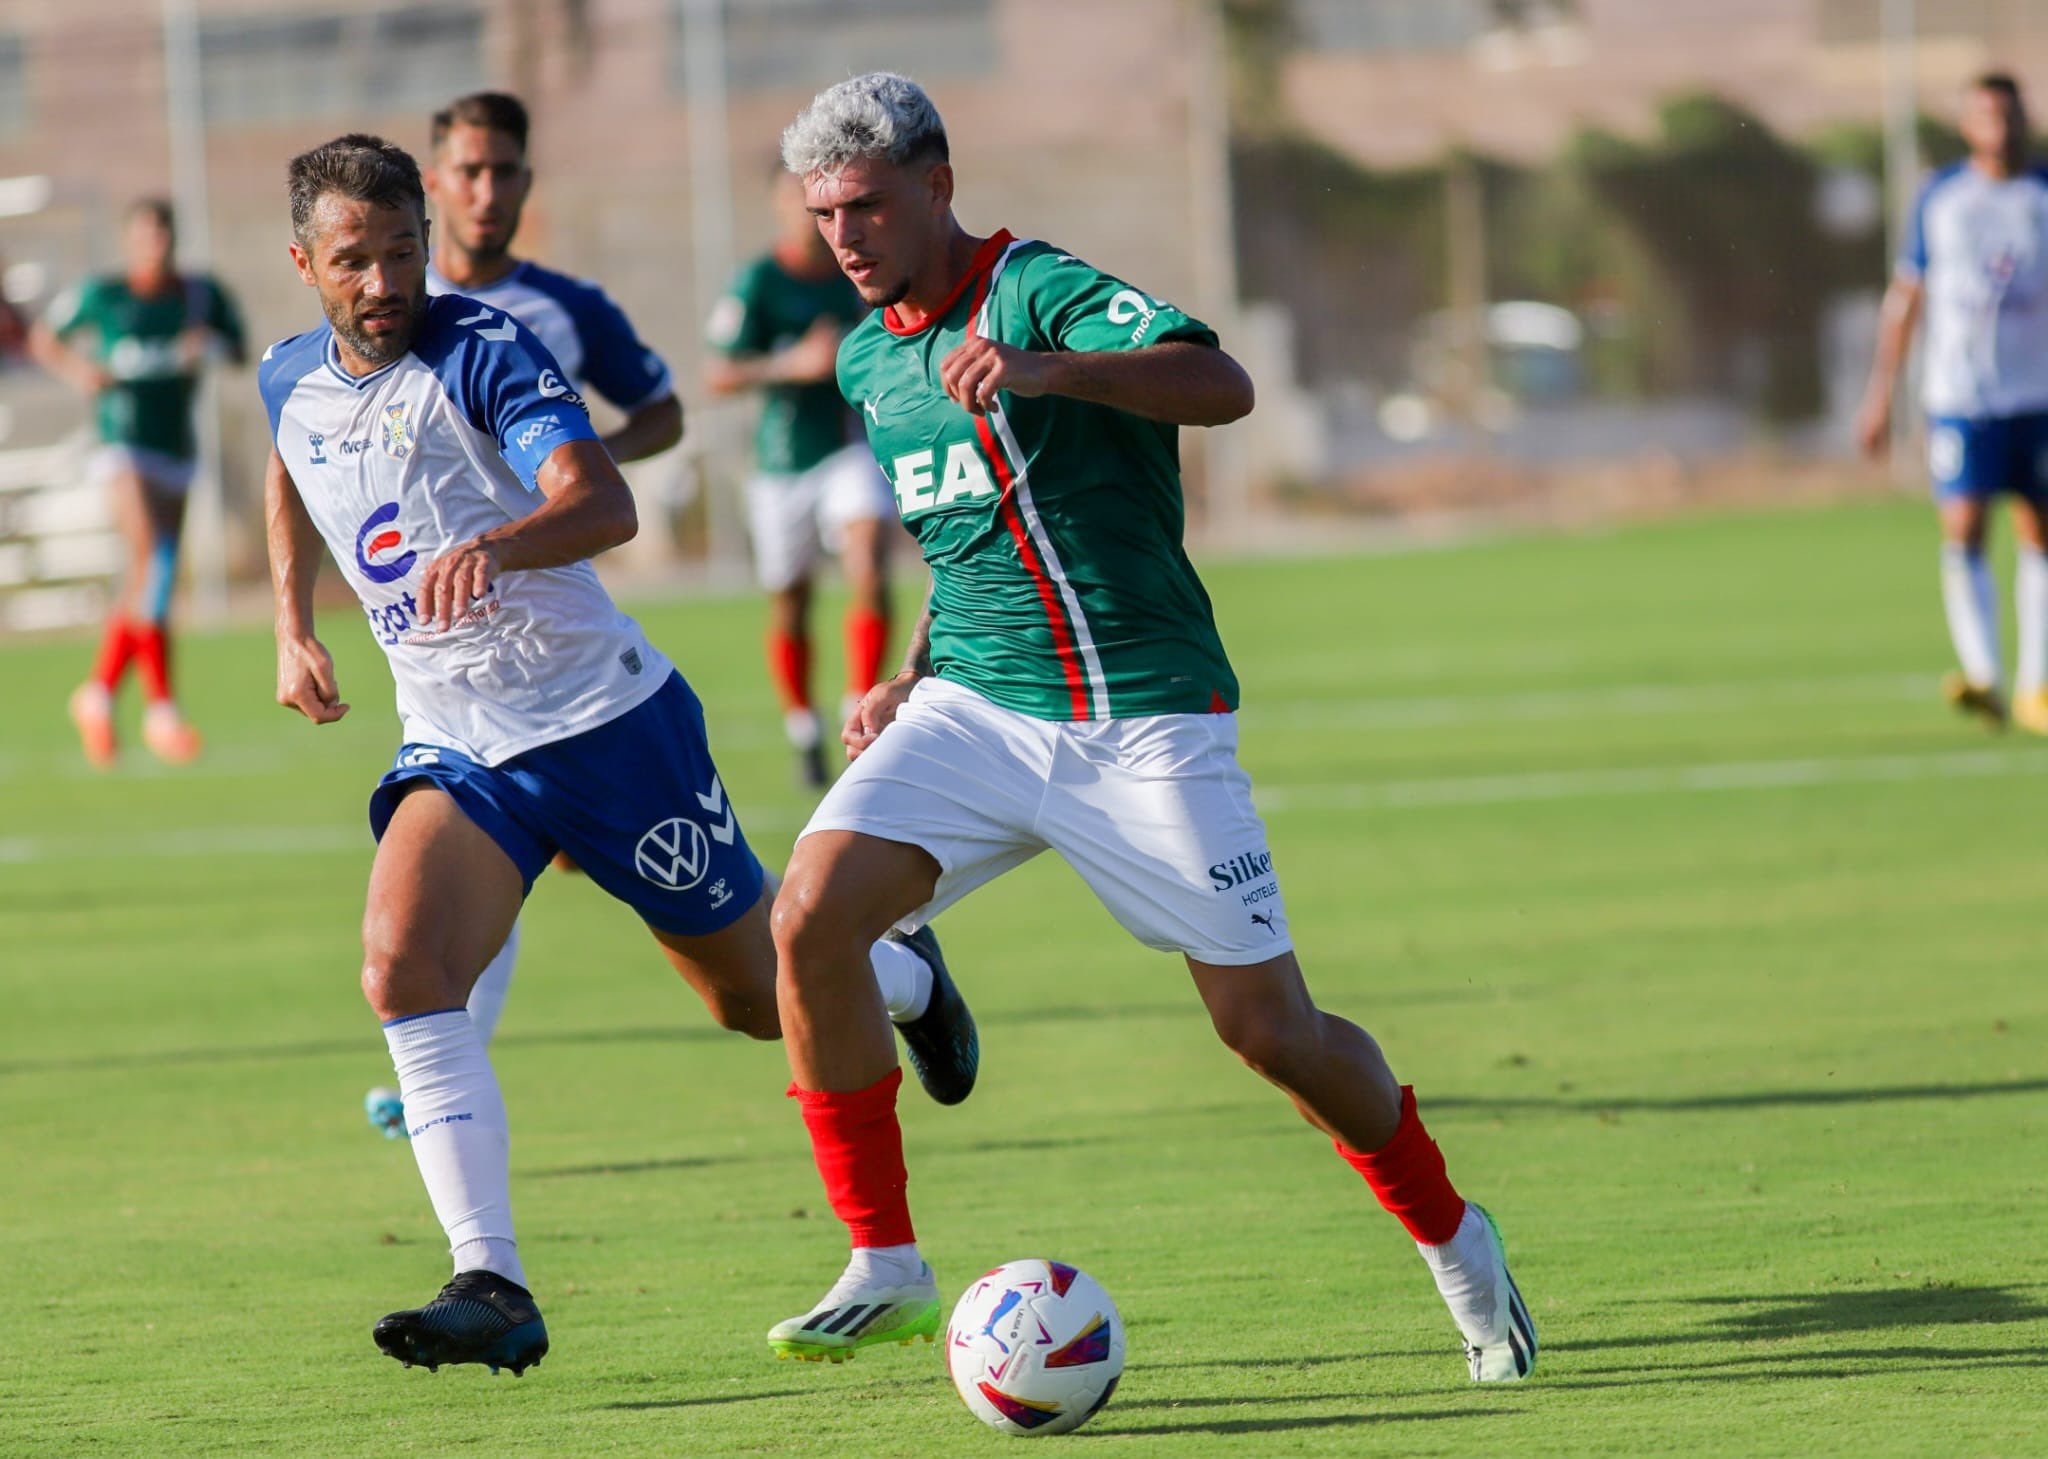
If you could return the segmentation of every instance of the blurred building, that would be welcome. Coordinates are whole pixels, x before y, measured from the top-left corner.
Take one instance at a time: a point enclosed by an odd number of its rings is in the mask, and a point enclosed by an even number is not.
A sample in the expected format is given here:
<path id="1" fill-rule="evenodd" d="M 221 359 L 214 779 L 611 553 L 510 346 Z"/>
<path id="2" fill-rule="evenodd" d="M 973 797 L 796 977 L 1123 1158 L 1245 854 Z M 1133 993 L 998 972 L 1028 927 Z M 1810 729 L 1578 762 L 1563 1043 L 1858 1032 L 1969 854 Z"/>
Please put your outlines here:
<path id="1" fill-rule="evenodd" d="M 1704 91 L 1722 95 L 1795 137 L 1835 121 L 1876 119 L 1884 106 L 1883 0 L 1294 0 L 1295 49 L 1285 64 L 1284 95 L 1294 117 L 1314 134 L 1373 166 L 1399 166 L 1432 161 L 1454 146 L 1521 161 L 1542 161 L 1586 126 L 1640 136 L 1652 125 L 1658 105 L 1677 94 Z M 1914 77 L 1922 110 L 1941 115 L 1953 109 L 1956 89 L 1973 74 L 1994 67 L 2012 70 L 2037 94 L 2048 98 L 2048 4 L 2040 0 L 1914 0 Z"/>
<path id="2" fill-rule="evenodd" d="M 239 294 L 259 344 L 309 326 L 317 304 L 289 266 L 283 184 L 287 158 L 344 130 L 371 130 L 423 151 L 431 111 L 460 93 L 489 85 L 518 91 L 534 111 L 535 190 L 518 251 L 603 282 L 676 369 L 697 449 L 737 450 L 746 433 L 705 405 L 697 387 L 699 338 L 715 292 L 769 233 L 767 194 L 781 130 L 817 88 L 867 68 L 900 68 L 927 84 L 947 118 L 961 179 L 960 212 L 967 227 L 1044 236 L 1207 314 L 1229 307 L 1227 172 L 1215 13 L 1192 0 L 858 0 L 436 0 L 422 4 L 328 0 L 0 0 L 0 176 L 46 175 L 54 191 L 40 211 L 0 221 L 0 251 L 17 264 L 15 291 L 30 309 L 85 268 L 112 263 L 117 212 L 133 196 L 170 192 L 173 176 L 164 38 L 167 14 L 183 9 L 195 17 L 212 265 Z M 246 503 L 258 486 L 266 426 L 246 376 L 224 393 L 229 496 Z M 739 462 L 714 462 L 714 474 L 737 475 Z"/>
<path id="3" fill-rule="evenodd" d="M 1794 139 L 1836 121 L 1875 122 L 1884 103 L 1883 0 L 424 0 L 0 0 L 0 257 L 7 296 L 32 312 L 84 271 L 112 263 L 119 209 L 139 194 L 201 195 L 212 265 L 240 296 L 259 344 L 307 327 L 316 305 L 287 262 L 282 170 L 290 155 L 345 130 L 373 130 L 422 150 L 432 109 L 483 85 L 514 89 L 533 105 L 536 183 L 520 251 L 603 282 L 674 366 L 692 420 L 687 448 L 635 476 L 652 501 L 687 506 L 690 548 L 732 563 L 740 553 L 730 489 L 744 469 L 744 421 L 697 390 L 701 323 L 730 272 L 768 236 L 766 193 L 780 130 L 816 88 L 866 68 L 902 68 L 930 86 L 951 126 L 966 225 L 1046 236 L 1216 320 L 1255 372 L 1262 408 L 1241 428 L 1188 436 L 1197 507 L 1241 526 L 1251 478 L 1315 480 L 1334 464 L 1327 443 L 1355 436 L 1354 463 L 1386 443 L 1380 400 L 1411 385 L 1450 305 L 1470 322 L 1492 301 L 1486 255 L 1419 266 L 1415 249 L 1360 264 L 1352 237 L 1316 236 L 1316 210 L 1267 208 L 1260 177 L 1232 173 L 1231 76 L 1242 82 L 1247 23 L 1284 37 L 1237 132 L 1302 134 L 1371 169 L 1424 168 L 1457 150 L 1537 167 L 1586 127 L 1642 138 L 1674 95 L 1712 92 Z M 1915 0 L 1914 76 L 1923 110 L 1945 113 L 1969 73 L 1999 64 L 2048 96 L 2048 0 Z M 260 547 L 252 505 L 266 448 L 263 414 L 246 374 L 222 391 L 223 468 L 236 563 L 253 569 Z M 0 452 L 39 446 L 84 418 L 64 391 L 20 367 L 0 374 Z M 1477 229 L 1434 220 L 1436 183 L 1389 195 L 1446 256 Z M 1740 437 L 1749 405 L 1730 394 L 1716 402 L 1712 442 Z M 192 85 L 173 87 L 166 34 L 190 39 Z M 1866 347 L 1853 320 L 1833 350 L 1844 379 Z M 1587 300 L 1557 292 L 1499 296 L 1572 308 L 1596 325 Z M 1295 389 L 1296 366 L 1317 367 L 1318 398 Z M 1666 355 L 1701 356 L 1694 337 L 1679 334 Z M 1574 425 L 1554 433 L 1573 449 L 1596 437 Z M 193 141 L 173 163 L 174 114 Z M 1442 360 L 1469 364 L 1454 329 Z M 1651 419 L 1618 401 L 1616 419 Z"/>

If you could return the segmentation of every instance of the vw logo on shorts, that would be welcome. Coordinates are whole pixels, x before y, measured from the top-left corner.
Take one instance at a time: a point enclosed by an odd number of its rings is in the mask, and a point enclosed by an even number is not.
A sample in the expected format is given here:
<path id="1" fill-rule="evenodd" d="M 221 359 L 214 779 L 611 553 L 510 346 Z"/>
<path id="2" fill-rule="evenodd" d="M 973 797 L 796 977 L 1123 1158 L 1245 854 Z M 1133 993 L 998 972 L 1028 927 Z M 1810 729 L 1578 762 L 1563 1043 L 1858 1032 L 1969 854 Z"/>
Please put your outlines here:
<path id="1" fill-rule="evenodd" d="M 702 827 L 693 820 L 677 817 L 663 821 L 645 833 L 635 849 L 635 864 L 640 876 L 658 886 L 673 891 L 688 890 L 702 881 L 709 870 L 711 858 L 708 839 Z"/>

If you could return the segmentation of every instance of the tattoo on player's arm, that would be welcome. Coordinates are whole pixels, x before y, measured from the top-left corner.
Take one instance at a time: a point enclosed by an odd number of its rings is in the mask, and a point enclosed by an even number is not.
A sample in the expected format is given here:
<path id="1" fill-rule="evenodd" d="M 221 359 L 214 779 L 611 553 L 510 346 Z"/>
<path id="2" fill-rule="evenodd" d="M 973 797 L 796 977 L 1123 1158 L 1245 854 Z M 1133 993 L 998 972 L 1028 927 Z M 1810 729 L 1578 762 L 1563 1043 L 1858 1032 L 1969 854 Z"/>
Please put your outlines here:
<path id="1" fill-rule="evenodd" d="M 931 676 L 934 671 L 930 655 L 930 634 L 933 618 L 929 598 L 912 631 L 907 648 L 903 672 L 910 672 L 922 677 Z"/>

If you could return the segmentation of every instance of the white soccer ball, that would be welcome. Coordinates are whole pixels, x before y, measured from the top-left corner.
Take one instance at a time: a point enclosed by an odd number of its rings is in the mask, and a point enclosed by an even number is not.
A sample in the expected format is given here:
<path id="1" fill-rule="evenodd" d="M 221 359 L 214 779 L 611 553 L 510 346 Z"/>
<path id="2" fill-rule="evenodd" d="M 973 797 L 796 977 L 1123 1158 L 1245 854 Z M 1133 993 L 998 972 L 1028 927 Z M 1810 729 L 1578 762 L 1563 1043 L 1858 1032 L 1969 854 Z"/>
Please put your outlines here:
<path id="1" fill-rule="evenodd" d="M 1120 1379 L 1125 1357 L 1125 1335 L 1116 1307 L 1102 1285 L 1072 1266 L 1049 1260 L 1029 1259 L 1005 1263 L 972 1282 L 955 1306 L 946 1335 L 947 1369 L 961 1398 L 976 1417 L 1001 1432 L 1018 1436 L 1057 1435 L 1077 1428 L 1107 1403 Z"/>

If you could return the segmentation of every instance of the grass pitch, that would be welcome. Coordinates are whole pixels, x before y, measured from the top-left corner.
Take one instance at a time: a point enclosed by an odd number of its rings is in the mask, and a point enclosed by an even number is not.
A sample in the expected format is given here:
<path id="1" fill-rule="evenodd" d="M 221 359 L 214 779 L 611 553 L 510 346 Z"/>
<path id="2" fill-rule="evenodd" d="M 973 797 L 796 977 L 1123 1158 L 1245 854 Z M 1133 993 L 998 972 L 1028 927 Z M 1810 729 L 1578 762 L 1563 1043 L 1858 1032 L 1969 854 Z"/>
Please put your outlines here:
<path id="1" fill-rule="evenodd" d="M 983 1024 L 984 1082 L 963 1108 L 903 1099 L 919 1231 L 948 1291 L 997 1260 L 1042 1253 L 1080 1264 L 1109 1286 L 1129 1322 L 1129 1371 L 1113 1405 L 1066 1445 L 1094 1455 L 2048 1453 L 2048 1277 L 2039 1258 L 2048 1110 L 2041 842 L 2048 745 L 1986 736 L 1939 706 L 1933 680 L 1946 659 L 1924 506 L 1880 504 L 1685 523 L 1401 557 L 1217 565 L 1207 573 L 1245 690 L 1244 739 L 1313 987 L 1382 1038 L 1466 1188 L 1498 1214 L 1545 1341 L 1536 1382 L 1476 1392 L 1420 1261 L 1329 1149 L 1215 1043 L 1181 968 L 1126 941 L 1066 869 L 1043 858 L 948 915 L 947 949 Z M 396 742 L 386 675 L 361 624 L 342 612 L 325 624 L 354 714 L 318 731 L 271 705 L 268 637 L 246 632 L 186 642 L 183 675 L 209 753 L 189 771 L 84 769 L 61 711 L 89 649 L 75 641 L 0 648 L 0 1453 L 10 1455 L 969 1455 L 1013 1452 L 956 1403 L 936 1348 L 876 1350 L 841 1368 L 774 1363 L 761 1334 L 818 1294 L 842 1260 L 774 1050 L 716 1032 L 629 914 L 580 881 L 548 875 L 528 908 L 525 957 L 494 1053 L 514 1120 L 514 1205 L 554 1352 L 526 1379 L 401 1370 L 370 1346 L 372 1320 L 429 1296 L 447 1274 L 443 1245 L 406 1150 L 367 1131 L 358 1101 L 389 1069 L 355 985 L 355 930 L 370 851 L 361 804 Z M 779 863 L 802 816 L 756 659 L 760 609 L 737 599 L 643 606 L 642 617 L 705 697 L 725 778 L 763 857 Z"/>

